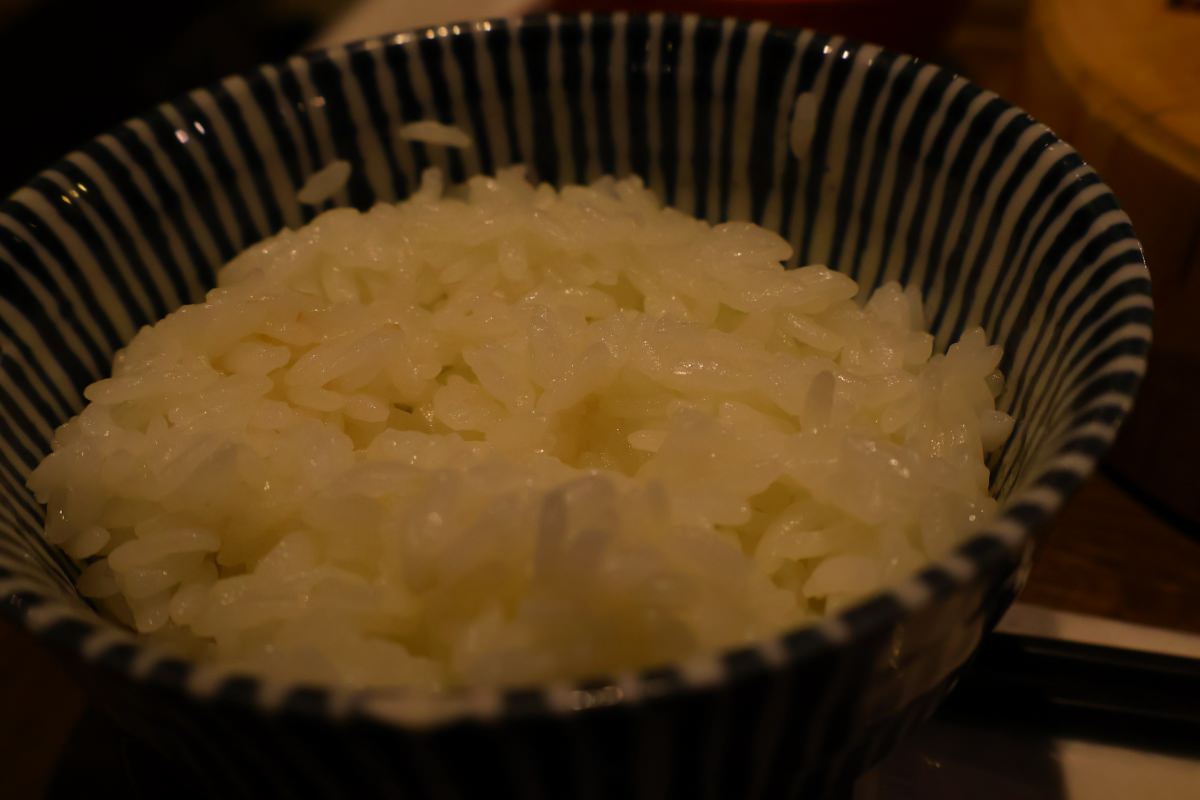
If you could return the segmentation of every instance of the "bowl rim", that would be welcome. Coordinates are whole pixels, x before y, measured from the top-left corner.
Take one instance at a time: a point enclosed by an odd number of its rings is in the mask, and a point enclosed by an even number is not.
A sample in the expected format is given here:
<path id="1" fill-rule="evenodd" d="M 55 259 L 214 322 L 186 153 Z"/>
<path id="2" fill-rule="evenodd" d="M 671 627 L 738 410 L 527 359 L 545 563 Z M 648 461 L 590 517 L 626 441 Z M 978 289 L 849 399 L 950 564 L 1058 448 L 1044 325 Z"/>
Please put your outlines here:
<path id="1" fill-rule="evenodd" d="M 1087 381 L 1099 391 L 1086 407 L 1075 410 L 1058 449 L 1001 503 L 995 516 L 976 534 L 895 586 L 876 593 L 824 619 L 747 644 L 696 655 L 685 660 L 598 676 L 508 687 L 463 686 L 436 693 L 404 686 L 357 690 L 337 684 L 302 683 L 177 658 L 99 615 L 21 584 L 19 577 L 0 566 L 0 613 L 60 655 L 117 680 L 159 689 L 182 700 L 232 706 L 273 715 L 291 715 L 343 722 L 361 721 L 421 730 L 439 729 L 464 722 L 495 723 L 518 717 L 581 713 L 704 690 L 745 680 L 850 649 L 861 641 L 890 633 L 908 617 L 967 588 L 998 587 L 1010 579 L 1018 590 L 1028 575 L 1037 532 L 1093 470 L 1129 412 L 1145 371 L 1151 328 L 1144 315 L 1154 313 L 1149 289 L 1128 289 L 1128 295 L 1143 297 L 1142 318 L 1134 319 L 1127 308 L 1115 313 L 1130 330 L 1103 367 L 1119 361 L 1123 367 Z M 582 24 L 666 20 L 730 27 L 765 26 L 763 35 L 785 37 L 794 47 L 803 37 L 824 36 L 830 45 L 858 60 L 864 47 L 934 69 L 935 73 L 975 86 L 945 67 L 867 43 L 801 28 L 737 18 L 671 13 L 585 12 L 568 14 L 543 13 L 427 26 L 305 52 L 212 82 L 154 107 L 167 107 L 197 91 L 238 92 L 235 82 L 263 80 L 263 70 L 291 71 L 296 60 L 309 65 L 338 54 L 410 46 L 422 39 L 445 39 L 534 26 L 551 30 L 565 22 Z M 0 215 L 7 215 L 12 199 L 88 145 L 146 117 L 152 108 L 98 135 L 30 179 L 0 204 Z M 1014 104 L 983 88 L 982 96 L 1020 114 L 1066 156 L 1077 152 Z M 1101 197 L 1109 199 L 1126 225 L 1128 220 L 1105 183 L 1093 181 Z M 1081 160 L 1071 181 L 1095 176 L 1093 169 Z M 1140 244 L 1131 234 L 1129 243 L 1148 282 Z M 985 620 L 985 634 L 995 621 Z"/>

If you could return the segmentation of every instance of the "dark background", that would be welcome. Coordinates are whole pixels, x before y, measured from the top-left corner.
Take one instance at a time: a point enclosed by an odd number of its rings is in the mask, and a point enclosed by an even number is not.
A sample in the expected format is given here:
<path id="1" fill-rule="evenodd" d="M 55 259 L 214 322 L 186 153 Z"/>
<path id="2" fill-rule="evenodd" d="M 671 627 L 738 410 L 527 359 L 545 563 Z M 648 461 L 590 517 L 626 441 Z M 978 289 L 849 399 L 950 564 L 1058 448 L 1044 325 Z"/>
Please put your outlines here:
<path id="1" fill-rule="evenodd" d="M 42 168 L 86 139 L 151 106 L 190 89 L 266 61 L 280 60 L 302 48 L 321 28 L 351 4 L 351 0 L 96 0 L 0 0 L 0 197 L 5 196 Z"/>

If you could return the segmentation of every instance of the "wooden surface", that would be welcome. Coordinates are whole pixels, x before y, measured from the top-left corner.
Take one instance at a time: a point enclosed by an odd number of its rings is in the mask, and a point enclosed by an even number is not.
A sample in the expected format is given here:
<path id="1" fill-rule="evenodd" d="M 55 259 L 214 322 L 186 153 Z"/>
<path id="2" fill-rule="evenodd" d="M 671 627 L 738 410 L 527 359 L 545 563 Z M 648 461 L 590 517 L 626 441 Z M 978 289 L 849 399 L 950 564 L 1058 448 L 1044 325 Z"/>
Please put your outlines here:
<path id="1" fill-rule="evenodd" d="M 1010 96 L 1072 144 L 1115 192 L 1142 242 L 1154 284 L 1155 326 L 1149 372 L 1136 409 L 1113 452 L 1112 463 L 1127 477 L 1196 522 L 1200 522 L 1200 492 L 1196 492 L 1192 466 L 1200 441 L 1200 418 L 1194 412 L 1196 390 L 1200 389 L 1200 339 L 1196 335 L 1196 308 L 1200 303 L 1200 11 L 1170 6 L 1161 0 L 1032 0 L 1022 46 L 1021 68 L 1009 71 L 1017 76 Z"/>
<path id="2" fill-rule="evenodd" d="M 1050 91 L 1047 107 L 1054 104 L 1069 127 L 1059 132 L 1078 147 L 1090 150 L 1093 157 L 1105 159 L 1105 150 L 1124 138 L 1133 149 L 1172 165 L 1195 182 L 1200 182 L 1200 16 L 1196 11 L 1145 0 L 1034 0 L 1031 4 L 1028 55 L 1045 70 L 1030 75 L 1029 97 L 1040 106 L 1039 90 Z"/>
<path id="3" fill-rule="evenodd" d="M 1105 475 L 1096 475 L 1078 492 L 1048 535 L 1048 540 L 1038 558 L 1021 600 L 1053 608 L 1109 617 L 1134 623 L 1200 633 L 1200 541 L 1151 513 Z"/>

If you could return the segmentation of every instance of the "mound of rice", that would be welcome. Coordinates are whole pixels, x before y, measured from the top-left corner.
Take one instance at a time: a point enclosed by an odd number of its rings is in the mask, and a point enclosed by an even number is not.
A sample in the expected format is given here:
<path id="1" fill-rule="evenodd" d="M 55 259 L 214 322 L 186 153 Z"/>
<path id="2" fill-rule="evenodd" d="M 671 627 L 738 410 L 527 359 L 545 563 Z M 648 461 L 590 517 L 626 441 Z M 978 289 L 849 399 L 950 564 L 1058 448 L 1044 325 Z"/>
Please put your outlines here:
<path id="1" fill-rule="evenodd" d="M 87 388 L 88 407 L 58 430 L 53 450 L 28 481 L 48 510 L 46 537 L 87 564 L 78 587 L 119 617 L 194 656 L 284 677 L 365 686 L 523 683 L 653 664 L 760 638 L 804 623 L 900 579 L 967 536 L 993 507 L 983 455 L 1008 437 L 1012 420 L 994 409 L 1000 352 L 974 330 L 944 355 L 932 355 L 917 294 L 886 284 L 860 305 L 854 280 L 821 266 L 783 270 L 791 248 L 777 235 L 748 223 L 708 224 L 663 206 L 637 179 L 603 179 L 590 186 L 533 186 L 514 169 L 446 192 L 432 170 L 413 199 L 362 213 L 341 208 L 247 250 L 224 268 L 207 298 L 141 330 L 116 360 L 112 376 Z"/>

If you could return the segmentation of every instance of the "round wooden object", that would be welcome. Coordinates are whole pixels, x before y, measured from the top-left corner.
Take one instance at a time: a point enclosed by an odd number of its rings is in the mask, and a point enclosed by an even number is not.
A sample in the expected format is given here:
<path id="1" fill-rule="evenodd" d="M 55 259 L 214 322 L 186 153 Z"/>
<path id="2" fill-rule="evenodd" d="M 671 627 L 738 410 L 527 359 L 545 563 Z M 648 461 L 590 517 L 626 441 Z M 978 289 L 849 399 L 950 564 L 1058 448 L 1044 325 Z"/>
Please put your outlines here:
<path id="1" fill-rule="evenodd" d="M 1162 0 L 1032 0 L 1026 36 L 1026 62 L 1016 100 L 1076 148 L 1116 193 L 1143 244 L 1154 284 L 1155 340 L 1146 381 L 1136 407 L 1109 459 L 1113 465 L 1147 492 L 1193 521 L 1200 521 L 1200 414 L 1200 158 L 1200 9 Z"/>

